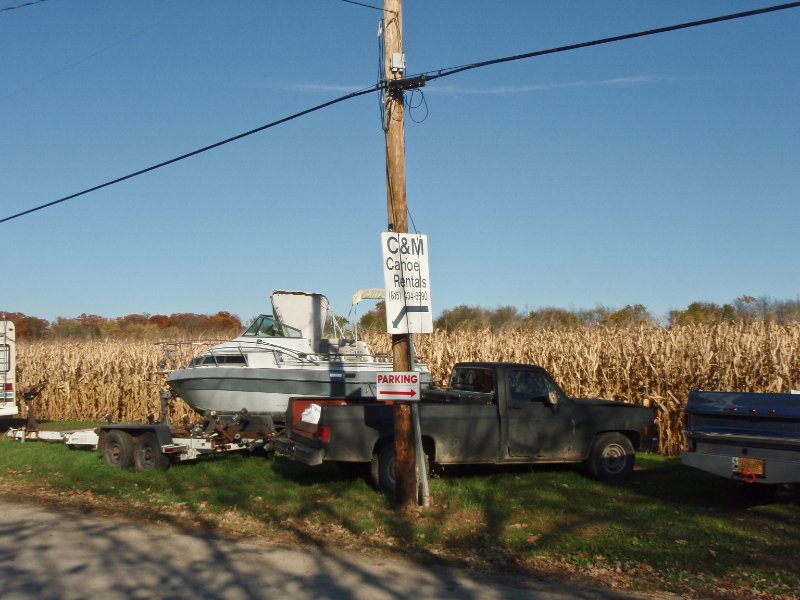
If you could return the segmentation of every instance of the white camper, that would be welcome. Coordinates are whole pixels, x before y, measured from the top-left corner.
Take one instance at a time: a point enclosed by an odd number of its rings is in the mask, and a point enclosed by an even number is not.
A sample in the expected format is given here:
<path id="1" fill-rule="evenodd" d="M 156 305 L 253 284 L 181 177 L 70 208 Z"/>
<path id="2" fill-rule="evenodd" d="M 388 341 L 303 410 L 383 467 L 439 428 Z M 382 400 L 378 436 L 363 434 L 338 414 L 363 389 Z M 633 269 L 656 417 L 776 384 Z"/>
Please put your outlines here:
<path id="1" fill-rule="evenodd" d="M 0 320 L 0 416 L 11 416 L 19 414 L 16 399 L 16 382 L 15 378 L 16 362 L 15 329 L 12 321 Z"/>

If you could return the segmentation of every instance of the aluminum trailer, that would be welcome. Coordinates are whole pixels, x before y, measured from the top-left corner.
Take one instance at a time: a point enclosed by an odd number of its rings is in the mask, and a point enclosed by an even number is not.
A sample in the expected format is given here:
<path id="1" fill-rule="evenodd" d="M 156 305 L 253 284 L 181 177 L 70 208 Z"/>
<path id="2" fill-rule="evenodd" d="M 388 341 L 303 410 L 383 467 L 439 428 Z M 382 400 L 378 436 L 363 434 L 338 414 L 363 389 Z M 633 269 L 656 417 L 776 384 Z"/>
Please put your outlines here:
<path id="1" fill-rule="evenodd" d="M 21 428 L 9 430 L 5 436 L 22 441 L 37 440 L 62 442 L 72 447 L 88 447 L 101 450 L 106 465 L 115 468 L 135 468 L 142 471 L 166 470 L 172 462 L 190 461 L 206 455 L 237 451 L 271 450 L 273 440 L 281 432 L 270 417 L 251 416 L 245 409 L 232 416 L 220 416 L 212 412 L 205 415 L 199 421 L 192 423 L 187 415 L 180 426 L 170 426 L 166 408 L 171 394 L 167 392 L 162 395 L 162 419 L 143 423 L 111 423 L 92 429 L 61 431 L 44 431 Z"/>

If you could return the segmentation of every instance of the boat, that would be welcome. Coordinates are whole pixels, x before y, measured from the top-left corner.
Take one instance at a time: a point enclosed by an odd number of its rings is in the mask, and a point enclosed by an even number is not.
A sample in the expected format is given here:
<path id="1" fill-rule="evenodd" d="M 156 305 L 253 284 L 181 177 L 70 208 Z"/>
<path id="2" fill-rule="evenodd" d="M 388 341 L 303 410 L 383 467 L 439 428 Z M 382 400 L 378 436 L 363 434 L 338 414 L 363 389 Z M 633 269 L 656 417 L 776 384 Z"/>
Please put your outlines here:
<path id="1" fill-rule="evenodd" d="M 253 415 L 268 415 L 282 420 L 290 397 L 342 398 L 367 400 L 376 398 L 377 374 L 394 370 L 389 356 L 372 354 L 364 341 L 357 338 L 357 328 L 349 337 L 331 310 L 327 297 L 322 294 L 298 291 L 273 291 L 270 297 L 273 313 L 259 315 L 239 337 L 214 345 L 196 355 L 186 367 L 170 371 L 166 381 L 172 392 L 200 414 L 234 415 L 244 410 Z M 358 290 L 353 296 L 353 308 L 363 299 L 379 299 L 383 297 L 383 289 Z M 430 371 L 425 363 L 416 363 L 413 369 L 420 372 L 420 383 L 423 388 L 432 385 Z M 333 332 L 334 337 L 324 337 L 325 332 Z"/>

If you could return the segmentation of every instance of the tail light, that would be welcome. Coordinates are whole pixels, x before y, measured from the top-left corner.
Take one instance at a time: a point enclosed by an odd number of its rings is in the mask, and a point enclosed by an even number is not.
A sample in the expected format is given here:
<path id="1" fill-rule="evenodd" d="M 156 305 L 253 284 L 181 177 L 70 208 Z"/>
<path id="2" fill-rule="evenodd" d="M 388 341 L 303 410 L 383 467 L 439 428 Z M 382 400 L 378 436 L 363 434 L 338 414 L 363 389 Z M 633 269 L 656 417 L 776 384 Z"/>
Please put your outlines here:
<path id="1" fill-rule="evenodd" d="M 317 432 L 317 436 L 321 441 L 326 443 L 330 442 L 330 426 L 319 426 Z"/>
<path id="2" fill-rule="evenodd" d="M 13 391 L 13 383 L 5 383 L 4 386 L 4 391 L 9 392 Z"/>

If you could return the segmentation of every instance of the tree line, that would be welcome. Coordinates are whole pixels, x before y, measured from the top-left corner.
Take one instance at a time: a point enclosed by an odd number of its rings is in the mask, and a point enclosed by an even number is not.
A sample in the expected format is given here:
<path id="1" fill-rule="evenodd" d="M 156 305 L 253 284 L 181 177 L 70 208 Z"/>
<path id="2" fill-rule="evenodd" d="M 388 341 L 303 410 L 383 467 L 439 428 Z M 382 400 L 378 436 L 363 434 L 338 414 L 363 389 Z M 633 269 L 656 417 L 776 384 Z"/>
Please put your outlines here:
<path id="1" fill-rule="evenodd" d="M 14 322 L 18 339 L 86 339 L 114 337 L 136 339 L 169 339 L 199 337 L 230 337 L 241 332 L 243 326 L 239 317 L 225 311 L 210 315 L 190 313 L 174 313 L 168 316 L 164 315 L 132 314 L 116 318 L 108 318 L 90 314 L 83 314 L 74 318 L 57 317 L 53 322 L 18 312 L 4 312 L 6 319 Z"/>
<path id="2" fill-rule="evenodd" d="M 731 302 L 720 305 L 712 302 L 692 302 L 684 309 L 669 311 L 665 324 L 641 304 L 634 304 L 615 309 L 600 306 L 590 309 L 566 309 L 554 307 L 543 307 L 524 312 L 513 306 L 500 306 L 495 309 L 463 305 L 444 310 L 434 322 L 435 328 L 446 331 L 466 330 L 539 329 L 564 329 L 600 326 L 612 327 L 671 326 L 742 321 L 747 322 L 761 321 L 779 323 L 800 322 L 800 300 L 779 300 L 744 295 Z M 18 339 L 85 339 L 111 337 L 138 339 L 170 339 L 200 337 L 231 337 L 243 331 L 243 324 L 239 317 L 226 311 L 210 315 L 190 313 L 175 313 L 168 315 L 133 314 L 115 318 L 86 314 L 73 318 L 59 317 L 52 322 L 22 313 L 0 312 L 15 323 Z M 380 302 L 359 319 L 359 328 L 386 331 L 384 302 Z"/>
<path id="3" fill-rule="evenodd" d="M 445 309 L 434 322 L 434 328 L 447 331 L 465 330 L 540 329 L 564 329 L 601 326 L 609 327 L 672 326 L 699 324 L 712 324 L 741 321 L 746 322 L 762 321 L 782 324 L 800 321 L 800 300 L 781 300 L 743 295 L 732 302 L 720 305 L 712 302 L 692 302 L 684 309 L 671 310 L 666 317 L 666 323 L 654 315 L 642 304 L 634 304 L 615 309 L 600 306 L 595 308 L 571 310 L 554 307 L 543 307 L 524 312 L 513 306 L 500 306 L 494 309 L 477 306 L 460 305 L 451 309 Z M 386 330 L 384 303 L 380 302 L 377 306 L 362 316 L 359 322 L 360 327 L 367 329 Z"/>

